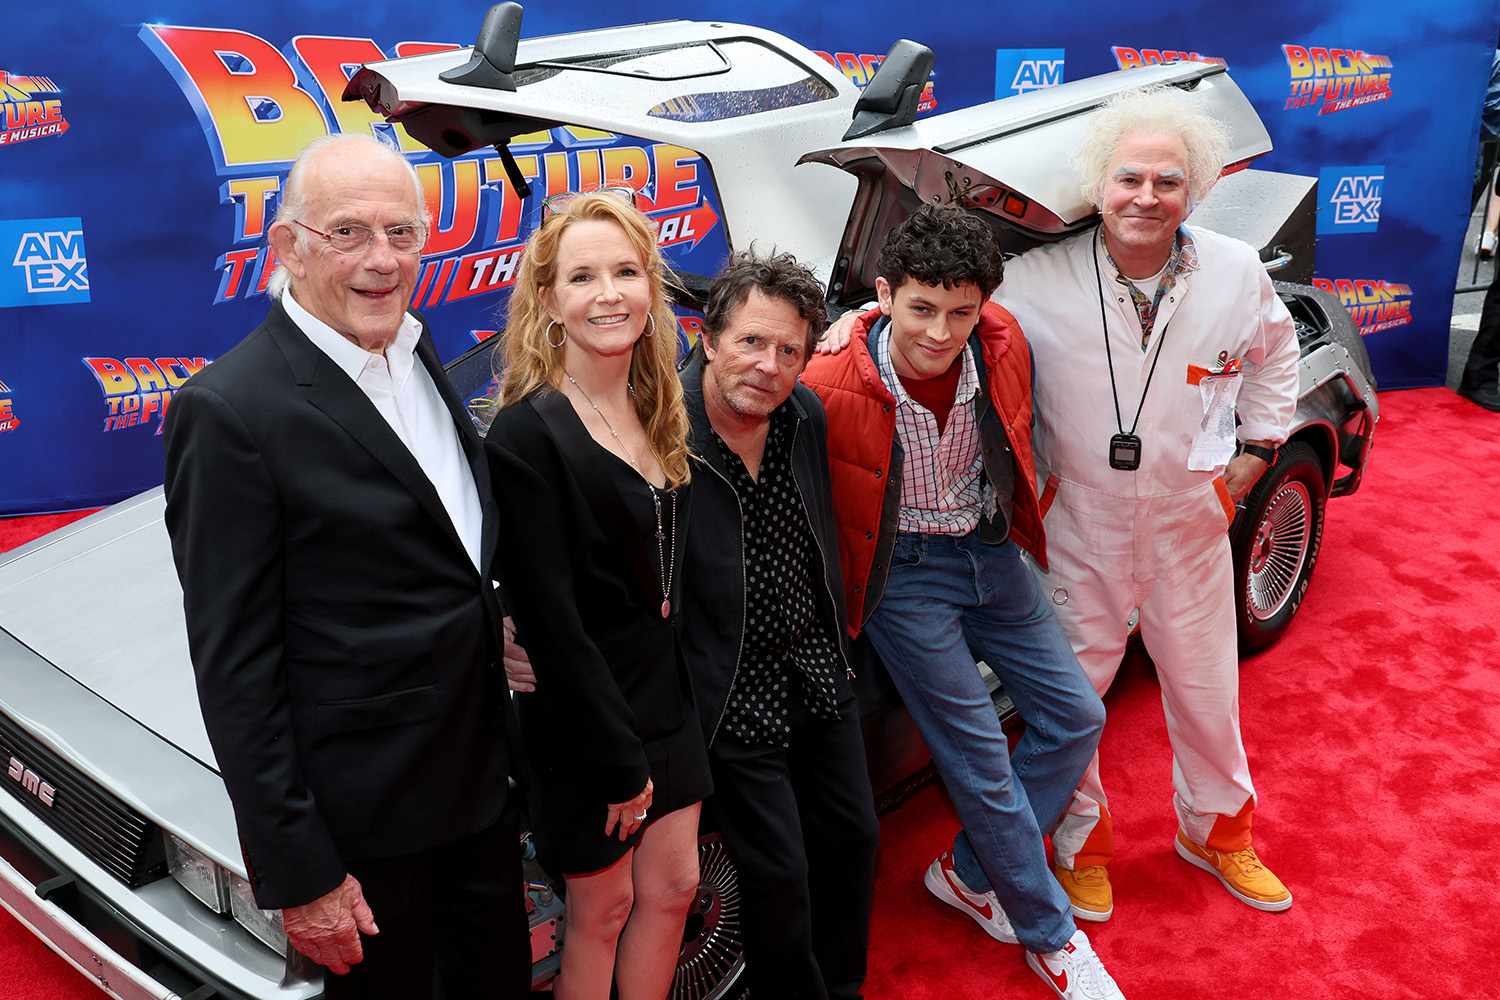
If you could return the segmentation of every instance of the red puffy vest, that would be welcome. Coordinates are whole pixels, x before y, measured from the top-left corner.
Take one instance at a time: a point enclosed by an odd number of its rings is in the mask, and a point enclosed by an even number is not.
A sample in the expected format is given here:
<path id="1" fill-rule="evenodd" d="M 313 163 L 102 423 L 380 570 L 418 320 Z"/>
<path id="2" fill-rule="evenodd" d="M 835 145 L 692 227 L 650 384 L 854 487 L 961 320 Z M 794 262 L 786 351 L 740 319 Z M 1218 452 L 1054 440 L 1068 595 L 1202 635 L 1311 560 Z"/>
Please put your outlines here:
<path id="1" fill-rule="evenodd" d="M 895 401 L 880 376 L 868 346 L 869 329 L 882 315 L 877 307 L 857 318 L 848 348 L 837 354 L 814 356 L 801 379 L 820 396 L 827 414 L 830 467 L 850 636 L 857 635 L 865 616 L 864 600 L 879 538 L 883 504 L 896 430 Z M 1031 442 L 1031 355 L 1016 319 L 998 304 L 985 302 L 976 329 L 988 378 L 986 388 L 1007 435 L 1016 463 L 1010 538 L 1032 555 L 1044 570 L 1047 566 L 1042 510 L 1035 487 L 1036 474 Z"/>

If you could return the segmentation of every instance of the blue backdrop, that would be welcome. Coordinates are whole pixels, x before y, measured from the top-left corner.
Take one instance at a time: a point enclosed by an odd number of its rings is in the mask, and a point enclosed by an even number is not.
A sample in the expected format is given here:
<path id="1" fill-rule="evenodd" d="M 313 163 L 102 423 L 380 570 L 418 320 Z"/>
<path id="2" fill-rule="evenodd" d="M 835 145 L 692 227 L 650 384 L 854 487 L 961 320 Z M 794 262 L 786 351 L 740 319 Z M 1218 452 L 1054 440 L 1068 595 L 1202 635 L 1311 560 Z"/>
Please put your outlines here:
<path id="1" fill-rule="evenodd" d="M 336 100 L 349 68 L 361 61 L 472 42 L 484 5 L 372 5 L 343 0 L 234 6 L 181 0 L 74 2 L 9 18 L 0 79 L 0 514 L 69 508 L 119 499 L 161 481 L 161 417 L 176 386 L 247 333 L 265 313 L 264 229 L 292 154 L 316 134 L 372 127 L 365 110 Z M 1264 119 L 1277 149 L 1256 165 L 1320 177 L 1318 280 L 1341 297 L 1364 333 L 1382 387 L 1434 385 L 1444 381 L 1452 292 L 1473 178 L 1479 109 L 1496 40 L 1496 5 L 1462 0 L 1395 0 L 1378 16 L 1366 5 L 1183 3 L 1129 18 L 1102 0 L 1011 8 L 1012 17 L 953 6 L 914 18 L 909 4 L 867 0 L 856 17 L 834 7 L 767 2 L 754 8 L 663 0 L 595 5 L 530 4 L 524 31 L 532 35 L 671 17 L 747 20 L 782 31 L 828 58 L 861 87 L 896 36 L 920 39 L 938 53 L 926 113 L 941 112 L 1114 69 L 1188 57 L 1225 61 Z M 445 358 L 495 331 L 519 248 L 532 224 L 502 183 L 497 158 L 442 161 L 405 139 L 439 224 L 424 260 L 416 301 L 432 317 Z M 652 182 L 667 256 L 691 271 L 711 273 L 727 251 L 709 167 L 689 150 L 561 129 L 517 139 L 517 158 L 550 189 L 623 179 Z"/>

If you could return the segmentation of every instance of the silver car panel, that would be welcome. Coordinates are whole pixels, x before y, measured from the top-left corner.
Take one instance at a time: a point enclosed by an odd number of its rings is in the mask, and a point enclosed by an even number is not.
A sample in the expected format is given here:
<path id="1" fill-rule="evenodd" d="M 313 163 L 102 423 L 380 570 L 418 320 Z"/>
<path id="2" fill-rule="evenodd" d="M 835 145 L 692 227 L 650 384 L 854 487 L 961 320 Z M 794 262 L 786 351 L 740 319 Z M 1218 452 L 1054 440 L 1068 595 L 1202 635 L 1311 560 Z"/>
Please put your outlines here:
<path id="1" fill-rule="evenodd" d="M 805 154 L 799 161 L 831 164 L 847 170 L 873 158 L 924 202 L 949 202 L 958 194 L 996 184 L 1022 195 L 1029 203 L 1023 215 L 1012 214 L 1008 220 L 1041 234 L 1060 234 L 1075 229 L 1096 213 L 1084 197 L 1074 155 L 1082 144 L 1089 113 L 1117 93 L 1159 85 L 1181 85 L 1202 102 L 1203 110 L 1226 125 L 1231 139 L 1231 168 L 1272 150 L 1269 134 L 1250 103 L 1221 65 L 1182 62 L 1104 74 L 920 120 L 914 124 Z"/>
<path id="2" fill-rule="evenodd" d="M 164 494 L 159 487 L 78 522 L 69 532 L 46 536 L 46 546 L 22 548 L 0 562 L 0 607 L 5 608 L 3 626 L 15 638 L 97 695 L 209 768 L 218 769 L 198 708 L 182 610 L 182 597 L 163 520 Z"/>
<path id="3" fill-rule="evenodd" d="M 34 885 L 0 857 L 0 905 L 82 974 L 110 996 L 122 1000 L 174 1000 L 176 995 L 142 973 L 59 907 L 37 896 Z"/>
<path id="4" fill-rule="evenodd" d="M 156 824 L 172 829 L 222 865 L 245 875 L 235 824 L 222 781 L 217 773 L 179 750 L 0 629 L 0 675 L 6 679 L 0 690 L 0 710 L 123 802 Z M 183 711 L 202 720 L 185 651 L 181 665 L 186 667 L 190 705 Z M 142 670 L 142 685 L 166 684 L 176 673 Z M 114 649 L 122 660 L 133 659 L 129 649 Z M 181 614 L 180 607 L 164 597 L 161 603 Z M 161 687 L 162 697 L 183 692 Z M 108 571 L 109 564 L 100 559 L 100 571 Z"/>

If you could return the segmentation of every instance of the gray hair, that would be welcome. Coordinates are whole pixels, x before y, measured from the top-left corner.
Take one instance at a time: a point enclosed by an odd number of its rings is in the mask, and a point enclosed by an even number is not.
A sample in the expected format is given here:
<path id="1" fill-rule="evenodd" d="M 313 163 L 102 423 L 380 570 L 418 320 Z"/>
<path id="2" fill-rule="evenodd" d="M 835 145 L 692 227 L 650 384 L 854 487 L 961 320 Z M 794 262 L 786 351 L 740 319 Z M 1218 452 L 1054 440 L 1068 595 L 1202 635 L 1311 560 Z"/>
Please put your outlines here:
<path id="1" fill-rule="evenodd" d="M 272 224 L 289 223 L 302 219 L 305 208 L 303 185 L 307 164 L 321 151 L 334 145 L 348 145 L 374 147 L 397 160 L 404 166 L 410 177 L 418 204 L 423 206 L 422 219 L 425 225 L 429 222 L 422 185 L 418 174 L 407 158 L 397 150 L 372 136 L 353 133 L 334 133 L 314 139 L 299 153 L 283 183 L 277 211 Z M 267 284 L 267 294 L 278 301 L 291 282 L 291 273 L 279 262 Z M 308 233 L 298 226 L 295 230 L 298 250 L 305 251 L 308 246 Z"/>
<path id="2" fill-rule="evenodd" d="M 1091 205 L 1100 205 L 1108 166 L 1125 136 L 1140 132 L 1158 132 L 1178 136 L 1187 151 L 1187 176 L 1190 205 L 1195 205 L 1204 198 L 1217 180 L 1230 153 L 1228 131 L 1220 122 L 1204 112 L 1192 95 L 1176 87 L 1159 86 L 1116 95 L 1090 116 L 1084 141 L 1077 158 L 1083 196 Z"/>

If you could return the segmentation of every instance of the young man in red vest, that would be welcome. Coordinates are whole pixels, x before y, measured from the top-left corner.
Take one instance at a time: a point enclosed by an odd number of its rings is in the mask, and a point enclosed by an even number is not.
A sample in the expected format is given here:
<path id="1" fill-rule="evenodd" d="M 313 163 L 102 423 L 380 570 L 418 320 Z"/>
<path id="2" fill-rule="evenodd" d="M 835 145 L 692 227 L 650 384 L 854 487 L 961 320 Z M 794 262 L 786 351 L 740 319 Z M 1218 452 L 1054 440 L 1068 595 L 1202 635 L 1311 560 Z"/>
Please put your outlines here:
<path id="1" fill-rule="evenodd" d="M 824 401 L 850 635 L 867 634 L 922 733 L 963 824 L 952 847 L 929 866 L 924 882 L 935 896 L 974 919 L 992 938 L 1024 946 L 1028 964 L 1065 1000 L 1124 1000 L 1074 920 L 1067 897 L 1049 870 L 1042 838 L 1057 823 L 1096 748 L 1105 713 L 1020 550 L 1047 565 L 1031 447 L 1031 364 L 1029 347 L 1011 315 L 988 300 L 1002 278 L 1002 256 L 986 224 L 954 207 L 925 206 L 889 234 L 879 259 L 878 306 L 858 319 L 848 350 L 814 358 L 802 378 Z M 998 675 L 1028 727 L 1012 756 L 975 657 Z"/>

